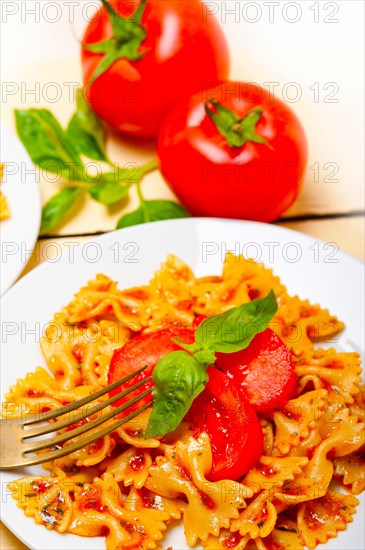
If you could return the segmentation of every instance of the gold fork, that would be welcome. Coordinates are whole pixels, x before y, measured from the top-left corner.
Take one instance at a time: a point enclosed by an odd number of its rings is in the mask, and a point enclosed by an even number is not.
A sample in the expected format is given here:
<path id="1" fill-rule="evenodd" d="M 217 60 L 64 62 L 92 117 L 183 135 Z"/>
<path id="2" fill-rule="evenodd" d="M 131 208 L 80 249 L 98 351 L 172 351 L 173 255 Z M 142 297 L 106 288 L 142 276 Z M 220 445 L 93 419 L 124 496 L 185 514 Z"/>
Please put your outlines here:
<path id="1" fill-rule="evenodd" d="M 96 427 L 122 412 L 145 397 L 153 391 L 151 387 L 132 399 L 91 421 L 69 431 L 63 432 L 55 436 L 46 438 L 33 442 L 25 443 L 25 440 L 36 438 L 52 432 L 56 432 L 95 414 L 116 401 L 126 396 L 147 382 L 151 380 L 151 376 L 146 377 L 124 391 L 113 396 L 108 399 L 56 422 L 47 424 L 38 428 L 25 429 L 26 426 L 42 423 L 64 415 L 81 408 L 135 377 L 147 368 L 146 366 L 123 378 L 85 397 L 67 405 L 38 415 L 32 415 L 24 420 L 20 418 L 12 419 L 3 418 L 0 422 L 0 469 L 10 469 L 39 464 L 63 457 L 92 443 L 115 430 L 123 424 L 128 422 L 152 405 L 152 400 L 128 415 L 109 424 L 105 427 L 66 446 L 59 448 L 57 446 Z M 46 453 L 30 456 L 24 456 L 29 453 L 33 453 L 48 448 L 57 448 Z"/>

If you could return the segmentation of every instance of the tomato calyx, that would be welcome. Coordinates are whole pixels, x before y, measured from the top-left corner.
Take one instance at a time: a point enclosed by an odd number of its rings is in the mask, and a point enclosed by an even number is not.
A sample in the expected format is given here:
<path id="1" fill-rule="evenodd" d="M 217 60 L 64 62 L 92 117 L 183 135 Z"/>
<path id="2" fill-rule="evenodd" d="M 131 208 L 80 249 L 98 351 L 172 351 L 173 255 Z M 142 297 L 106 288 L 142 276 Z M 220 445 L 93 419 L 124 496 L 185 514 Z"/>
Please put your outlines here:
<path id="1" fill-rule="evenodd" d="M 147 52 L 139 52 L 139 48 L 146 37 L 146 30 L 141 23 L 147 0 L 141 0 L 133 15 L 129 18 L 125 18 L 116 11 L 107 0 L 102 0 L 102 4 L 108 13 L 113 32 L 113 36 L 111 38 L 94 43 L 88 44 L 83 44 L 85 49 L 98 54 L 106 54 L 94 72 L 91 80 L 93 81 L 114 64 L 119 58 L 126 58 L 133 61 L 137 61 L 143 57 Z"/>
<path id="2" fill-rule="evenodd" d="M 262 115 L 263 111 L 261 107 L 254 107 L 248 114 L 241 118 L 233 111 L 225 107 L 217 101 L 213 99 L 209 99 L 205 104 L 205 111 L 216 127 L 219 133 L 226 139 L 227 143 L 230 147 L 242 147 L 248 142 L 260 143 L 269 146 L 268 142 L 256 133 L 256 126 Z"/>

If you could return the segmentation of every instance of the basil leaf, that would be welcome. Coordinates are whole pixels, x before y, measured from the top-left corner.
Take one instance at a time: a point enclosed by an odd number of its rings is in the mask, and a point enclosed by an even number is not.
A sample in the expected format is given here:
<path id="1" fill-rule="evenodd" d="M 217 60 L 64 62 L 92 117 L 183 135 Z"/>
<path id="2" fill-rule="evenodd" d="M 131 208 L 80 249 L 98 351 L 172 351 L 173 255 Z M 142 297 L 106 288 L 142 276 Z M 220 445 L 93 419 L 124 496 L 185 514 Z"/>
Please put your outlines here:
<path id="1" fill-rule="evenodd" d="M 123 216 L 118 222 L 116 228 L 119 229 L 139 224 L 163 220 L 189 217 L 188 212 L 180 205 L 172 201 L 162 200 L 147 200 L 142 203 L 140 207 L 136 210 Z"/>
<path id="2" fill-rule="evenodd" d="M 42 213 L 42 217 L 40 231 L 40 235 L 43 235 L 55 226 L 59 224 L 74 205 L 79 197 L 81 196 L 84 190 L 82 188 L 66 187 L 50 199 L 43 208 Z"/>
<path id="3" fill-rule="evenodd" d="M 94 184 L 89 190 L 90 195 L 96 200 L 104 204 L 109 205 L 115 204 L 123 199 L 128 195 L 129 189 L 137 181 L 136 171 L 134 167 L 130 168 L 119 168 L 116 166 L 112 171 L 103 173 L 99 176 L 95 178 L 83 178 L 87 181 Z"/>
<path id="4" fill-rule="evenodd" d="M 103 183 L 89 188 L 89 193 L 93 199 L 106 205 L 111 205 L 116 203 L 122 200 L 128 195 L 129 187 L 121 185 L 117 183 Z"/>
<path id="5" fill-rule="evenodd" d="M 278 305 L 273 290 L 264 298 L 252 301 L 231 309 L 221 314 L 212 316 L 203 321 L 198 327 L 195 333 L 196 344 L 200 344 L 203 349 L 210 349 L 219 352 L 230 353 L 241 350 L 247 347 L 255 335 L 265 330 L 268 326 L 269 322 L 276 313 Z"/>
<path id="6" fill-rule="evenodd" d="M 15 110 L 15 118 L 18 135 L 26 149 L 32 160 L 36 165 L 47 171 L 58 174 L 66 179 L 77 179 L 82 173 L 83 165 L 77 153 L 68 137 L 53 114 L 49 111 L 45 109 L 30 109 L 26 110 Z"/>
<path id="7" fill-rule="evenodd" d="M 144 213 L 142 207 L 139 207 L 139 208 L 123 216 L 118 222 L 116 226 L 116 229 L 120 229 L 136 225 L 142 224 L 146 222 Z"/>
<path id="8" fill-rule="evenodd" d="M 191 355 L 184 351 L 177 351 L 169 354 L 160 359 L 153 372 L 152 378 L 154 385 L 153 395 L 154 397 L 154 404 L 147 428 L 146 433 L 146 438 L 160 436 L 164 435 L 176 429 L 188 411 L 193 401 L 203 390 L 208 379 L 206 371 L 206 366 L 200 363 Z"/>
<path id="9" fill-rule="evenodd" d="M 82 154 L 91 159 L 106 162 L 108 162 L 107 158 L 104 153 L 99 147 L 93 136 L 84 131 L 80 124 L 80 121 L 76 112 L 71 119 L 67 128 L 67 135 L 72 142 L 75 149 L 79 154 Z"/>
<path id="10" fill-rule="evenodd" d="M 90 106 L 84 95 L 83 90 L 78 89 L 76 93 L 77 110 L 70 121 L 67 130 L 67 134 L 77 152 L 95 160 L 109 162 L 105 152 L 105 138 L 104 129 L 100 120 Z"/>

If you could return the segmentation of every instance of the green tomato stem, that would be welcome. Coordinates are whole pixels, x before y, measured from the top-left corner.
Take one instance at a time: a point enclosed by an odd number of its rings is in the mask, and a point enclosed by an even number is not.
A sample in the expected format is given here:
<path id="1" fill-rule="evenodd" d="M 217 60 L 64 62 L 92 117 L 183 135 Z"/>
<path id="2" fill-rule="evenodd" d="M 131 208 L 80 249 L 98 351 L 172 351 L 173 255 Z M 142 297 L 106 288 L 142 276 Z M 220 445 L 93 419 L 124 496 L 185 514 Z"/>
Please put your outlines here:
<path id="1" fill-rule="evenodd" d="M 256 133 L 256 126 L 263 113 L 262 107 L 256 107 L 249 112 L 245 117 L 241 118 L 233 111 L 225 107 L 214 99 L 210 99 L 205 104 L 205 111 L 216 127 L 218 132 L 226 139 L 227 144 L 231 147 L 242 147 L 248 142 L 263 144 L 270 147 L 269 143 L 263 138 Z"/>
<path id="2" fill-rule="evenodd" d="M 137 194 L 140 202 L 140 206 L 143 212 L 145 222 L 149 222 L 150 220 L 150 218 L 147 206 L 141 190 L 141 182 L 139 181 L 136 185 Z"/>
<path id="3" fill-rule="evenodd" d="M 140 173 L 140 177 L 138 182 L 136 184 L 137 195 L 140 202 L 140 206 L 143 211 L 144 218 L 146 223 L 150 221 L 150 217 L 147 206 L 146 207 L 146 202 L 143 196 L 141 188 L 141 182 L 144 176 L 148 173 L 153 171 L 158 168 L 158 161 L 156 157 L 149 162 L 144 165 L 139 169 Z"/>

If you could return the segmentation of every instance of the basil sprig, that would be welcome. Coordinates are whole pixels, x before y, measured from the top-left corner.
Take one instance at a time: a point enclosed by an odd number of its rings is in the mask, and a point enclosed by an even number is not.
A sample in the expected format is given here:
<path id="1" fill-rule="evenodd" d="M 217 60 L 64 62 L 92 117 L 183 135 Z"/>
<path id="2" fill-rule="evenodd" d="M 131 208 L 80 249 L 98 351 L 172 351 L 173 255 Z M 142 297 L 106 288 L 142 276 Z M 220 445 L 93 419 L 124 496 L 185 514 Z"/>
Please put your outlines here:
<path id="1" fill-rule="evenodd" d="M 87 193 L 91 198 L 108 207 L 117 204 L 123 205 L 122 201 L 126 199 L 132 186 L 136 185 L 139 202 L 139 208 L 121 217 L 117 224 L 117 229 L 139 224 L 161 220 L 188 217 L 188 212 L 181 206 L 174 202 L 165 200 L 146 200 L 143 196 L 140 185 L 144 176 L 159 166 L 156 158 L 141 166 L 132 165 L 121 167 L 109 160 L 106 151 L 105 131 L 100 120 L 91 108 L 82 90 L 78 89 L 76 95 L 76 110 L 69 123 L 67 129 L 63 129 L 59 122 L 51 112 L 45 109 L 15 110 L 15 118 L 18 135 L 34 163 L 46 172 L 56 174 L 60 177 L 63 187 L 43 206 L 40 234 L 44 235 L 63 222 L 72 213 L 78 211 L 74 207 L 80 203 L 79 199 Z M 95 177 L 88 172 L 88 164 L 84 162 L 83 157 L 102 162 L 109 171 L 102 171 Z M 138 9 L 142 11 L 142 2 Z"/>
<path id="2" fill-rule="evenodd" d="M 104 131 L 100 121 L 89 106 L 81 92 L 77 94 L 77 110 L 71 119 L 68 127 L 65 131 L 51 112 L 45 109 L 15 110 L 15 118 L 18 135 L 34 163 L 46 172 L 57 174 L 64 185 L 43 207 L 40 234 L 45 234 L 61 223 L 71 211 L 80 197 L 87 193 L 95 200 L 106 205 L 111 205 L 121 201 L 127 196 L 129 189 L 137 180 L 132 178 L 132 174 L 136 172 L 135 168 L 119 168 L 108 160 L 105 151 Z M 106 163 L 109 167 L 109 171 L 101 171 L 98 176 L 89 175 L 86 165 L 80 155 Z M 142 177 L 142 166 L 139 171 Z"/>
<path id="3" fill-rule="evenodd" d="M 208 380 L 206 371 L 209 365 L 215 363 L 215 352 L 231 353 L 242 350 L 248 346 L 256 334 L 264 331 L 277 311 L 278 305 L 272 289 L 266 297 L 246 303 L 220 314 L 209 317 L 198 326 L 195 332 L 195 342 L 191 344 L 185 344 L 175 339 L 179 346 L 185 350 L 173 352 L 163 357 L 157 364 L 153 372 L 152 378 L 154 386 L 153 394 L 154 400 L 153 408 L 146 431 L 146 437 L 153 437 L 162 436 L 176 429 L 190 408 L 194 400 L 203 390 Z"/>
<path id="4" fill-rule="evenodd" d="M 39 166 L 44 171 L 56 174 L 61 178 L 62 182 L 67 184 L 46 203 L 42 211 L 40 234 L 45 234 L 62 222 L 71 211 L 83 194 L 88 191 L 91 197 L 105 204 L 112 204 L 126 196 L 129 186 L 124 184 L 125 172 L 116 170 L 105 154 L 105 141 L 104 130 L 100 120 L 91 109 L 81 90 L 77 90 L 77 109 L 65 131 L 53 114 L 46 109 L 15 110 L 15 118 L 18 135 L 35 165 Z M 97 177 L 90 176 L 87 171 L 87 167 L 82 160 L 81 155 L 108 163 L 111 171 L 102 173 Z"/>

